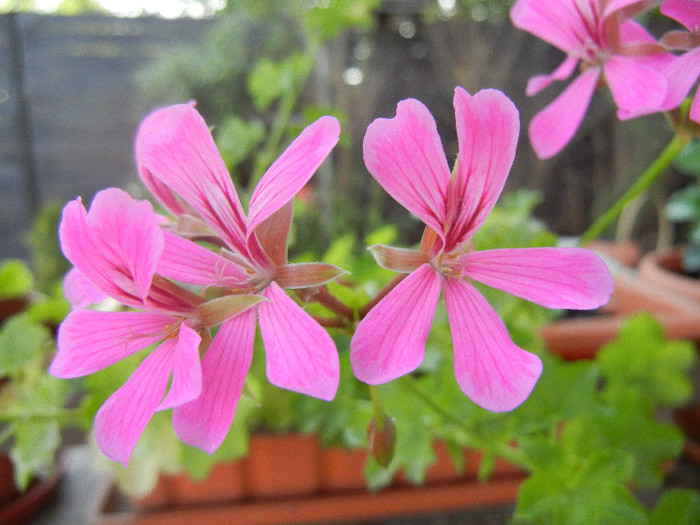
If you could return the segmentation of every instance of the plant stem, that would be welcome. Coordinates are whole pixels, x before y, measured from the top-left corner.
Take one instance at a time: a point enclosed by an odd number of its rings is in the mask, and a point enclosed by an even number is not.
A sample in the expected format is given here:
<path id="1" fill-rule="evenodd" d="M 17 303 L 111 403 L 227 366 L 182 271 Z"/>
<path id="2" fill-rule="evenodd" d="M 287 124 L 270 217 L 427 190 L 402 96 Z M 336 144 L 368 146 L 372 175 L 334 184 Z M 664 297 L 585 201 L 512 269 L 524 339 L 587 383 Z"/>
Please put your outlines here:
<path id="1" fill-rule="evenodd" d="M 381 399 L 377 386 L 373 385 L 369 385 L 369 389 L 372 403 L 374 411 L 374 418 L 376 427 L 378 431 L 381 431 L 386 423 L 385 418 L 386 417 L 382 406 Z"/>
<path id="2" fill-rule="evenodd" d="M 464 424 L 463 420 L 447 411 L 440 406 L 428 395 L 424 392 L 413 378 L 409 376 L 403 376 L 400 383 L 424 403 L 438 414 L 448 423 L 456 426 L 466 431 L 469 441 L 469 446 L 478 449 L 485 449 L 489 448 L 493 449 L 492 445 L 487 446 L 479 440 L 473 437 L 471 429 Z M 518 466 L 530 472 L 533 470 L 532 463 L 524 452 L 515 446 L 509 445 L 505 443 L 499 443 L 495 451 L 497 455 Z"/>
<path id="3" fill-rule="evenodd" d="M 344 317 L 350 321 L 352 321 L 354 317 L 354 310 L 335 297 L 328 289 L 325 285 L 317 288 L 311 298 L 314 301 L 326 307 L 335 313 L 340 317 Z"/>
<path id="4" fill-rule="evenodd" d="M 463 427 L 463 422 L 461 419 L 446 411 L 421 389 L 413 377 L 406 375 L 400 379 L 402 385 L 412 392 L 411 393 L 420 399 L 425 404 L 441 416 L 446 421 L 459 427 Z"/>
<path id="5" fill-rule="evenodd" d="M 666 147 L 621 198 L 596 220 L 581 237 L 579 245 L 584 245 L 598 237 L 602 233 L 613 223 L 628 204 L 648 189 L 668 167 L 683 149 L 689 138 L 686 134 L 677 133 Z"/>
<path id="6" fill-rule="evenodd" d="M 52 408 L 50 409 L 21 410 L 0 410 L 0 421 L 4 422 L 23 421 L 34 419 L 54 419 L 64 421 L 79 420 L 82 414 L 82 409 L 77 409 Z"/>
<path id="7" fill-rule="evenodd" d="M 5 428 L 0 433 L 0 447 L 2 447 L 5 442 L 10 439 L 13 433 L 14 429 L 14 428 L 10 426 Z"/>
<path id="8" fill-rule="evenodd" d="M 374 306 L 382 299 L 405 278 L 409 275 L 407 274 L 400 274 L 395 277 L 387 284 L 366 304 L 361 308 L 358 312 L 359 319 L 363 319 Z"/>

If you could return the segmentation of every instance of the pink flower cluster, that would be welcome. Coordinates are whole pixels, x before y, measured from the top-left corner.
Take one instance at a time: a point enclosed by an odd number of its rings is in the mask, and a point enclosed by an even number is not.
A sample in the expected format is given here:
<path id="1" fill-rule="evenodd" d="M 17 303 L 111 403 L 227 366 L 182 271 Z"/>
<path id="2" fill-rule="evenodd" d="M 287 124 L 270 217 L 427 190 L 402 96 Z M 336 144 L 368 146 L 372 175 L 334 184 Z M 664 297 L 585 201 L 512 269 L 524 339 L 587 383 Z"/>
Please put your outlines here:
<path id="1" fill-rule="evenodd" d="M 669 110 L 679 106 L 697 81 L 700 71 L 700 6 L 699 0 L 666 0 L 661 7 L 661 12 L 683 24 L 687 30 L 665 35 L 659 42 L 631 17 L 660 3 L 649 0 L 517 0 L 510 13 L 513 24 L 558 48 L 566 54 L 564 61 L 551 74 L 531 77 L 526 90 L 527 95 L 535 95 L 556 81 L 567 80 L 579 68 L 580 74 L 546 107 L 533 118 L 529 126 L 529 137 L 536 154 L 541 158 L 549 158 L 560 152 L 573 137 L 583 118 L 597 86 L 607 83 L 617 107 L 619 119 L 627 119 L 650 113 Z M 696 93 L 690 113 L 690 119 L 700 124 L 700 103 Z M 677 55 L 669 51 L 683 51 Z"/>
<path id="2" fill-rule="evenodd" d="M 170 216 L 158 215 L 148 201 L 136 201 L 122 190 L 111 188 L 96 194 L 88 212 L 79 198 L 66 205 L 59 231 L 63 252 L 75 267 L 66 278 L 65 290 L 75 307 L 60 327 L 52 374 L 68 378 L 94 373 L 146 348 L 147 354 L 130 378 L 101 407 L 94 420 L 97 443 L 107 456 L 126 465 L 145 426 L 156 411 L 172 408 L 173 427 L 182 441 L 212 453 L 228 433 L 252 358 L 257 322 L 265 349 L 267 378 L 275 385 L 326 400 L 334 399 L 339 380 L 339 356 L 331 336 L 285 290 L 317 288 L 345 273 L 328 263 L 288 263 L 287 242 L 295 197 L 335 146 L 341 129 L 333 117 L 323 117 L 307 127 L 267 171 L 252 194 L 246 214 L 204 120 L 191 105 L 177 105 L 155 111 L 142 122 L 136 138 L 136 157 L 140 178 Z M 363 149 L 368 170 L 387 192 L 427 225 L 418 251 L 379 245 L 371 248 L 380 265 L 408 275 L 360 320 L 351 342 L 350 358 L 356 378 L 371 384 L 382 383 L 411 372 L 420 364 L 440 292 L 444 293 L 453 337 L 455 376 L 464 393 L 481 406 L 498 412 L 513 409 L 527 398 L 542 370 L 540 359 L 513 344 L 501 319 L 470 281 L 478 281 L 551 308 L 594 308 L 608 301 L 613 282 L 603 262 L 587 250 L 555 248 L 472 251 L 471 240 L 497 201 L 513 161 L 519 128 L 518 112 L 504 94 L 490 90 L 471 95 L 457 87 L 454 100 L 460 155 L 451 174 L 431 114 L 418 100 L 400 101 L 394 119 L 377 119 L 367 130 Z M 103 311 L 89 306 L 108 296 L 129 307 L 126 311 Z"/>
<path id="3" fill-rule="evenodd" d="M 156 111 L 141 124 L 136 141 L 137 167 L 144 183 L 173 217 L 159 217 L 149 202 L 138 202 L 119 189 L 106 189 L 96 195 L 88 213 L 79 199 L 66 204 L 59 231 L 63 252 L 75 267 L 66 282 L 66 292 L 76 306 L 59 328 L 57 355 L 50 371 L 60 377 L 76 377 L 95 372 L 149 346 L 157 344 L 126 383 L 106 401 L 95 417 L 95 436 L 104 454 L 125 465 L 145 426 L 156 411 L 173 408 L 173 425 L 181 440 L 211 453 L 216 450 L 228 433 L 251 361 L 257 321 L 265 345 L 267 376 L 274 385 L 328 400 L 333 399 L 339 383 L 339 360 L 334 341 L 320 325 L 284 292 L 284 288 L 302 288 L 322 285 L 345 272 L 323 263 L 287 264 L 287 240 L 294 196 L 307 182 L 339 139 L 339 124 L 333 117 L 323 117 L 305 129 L 264 175 L 251 197 L 247 217 L 204 120 L 191 105 L 178 105 Z M 135 310 L 107 312 L 83 308 L 106 294 Z M 219 246 L 217 252 L 206 248 L 192 240 L 204 240 Z M 210 328 L 219 328 L 212 339 Z"/>

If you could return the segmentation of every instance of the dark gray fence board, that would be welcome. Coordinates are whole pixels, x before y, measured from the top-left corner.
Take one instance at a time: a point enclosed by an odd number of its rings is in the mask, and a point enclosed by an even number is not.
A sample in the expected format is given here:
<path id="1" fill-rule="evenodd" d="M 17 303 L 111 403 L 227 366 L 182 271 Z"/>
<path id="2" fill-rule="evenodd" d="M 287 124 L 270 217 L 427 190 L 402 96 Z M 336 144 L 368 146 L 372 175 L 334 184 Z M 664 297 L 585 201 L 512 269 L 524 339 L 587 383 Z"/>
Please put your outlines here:
<path id="1" fill-rule="evenodd" d="M 126 185 L 135 175 L 133 140 L 138 123 L 159 102 L 146 100 L 135 80 L 137 72 L 172 55 L 181 46 L 201 39 L 210 25 L 209 21 L 181 19 L 176 21 L 153 18 L 125 19 L 96 16 L 61 17 L 26 14 L 0 16 L 0 129 L 3 137 L 0 143 L 0 258 L 27 255 L 22 237 L 38 205 L 54 200 L 64 202 L 80 195 L 87 204 L 95 193 L 105 187 Z M 23 158 L 29 149 L 37 174 L 33 185 Z M 24 123 L 29 126 L 31 144 L 19 143 L 19 129 Z M 18 105 L 22 96 L 26 102 L 28 123 L 19 122 Z M 12 53 L 10 38 L 13 28 L 20 35 L 20 49 Z M 17 79 L 10 59 L 20 60 L 22 79 Z M 33 202 L 29 193 L 35 191 L 39 202 Z M 18 81 L 23 84 L 23 93 L 18 92 Z"/>

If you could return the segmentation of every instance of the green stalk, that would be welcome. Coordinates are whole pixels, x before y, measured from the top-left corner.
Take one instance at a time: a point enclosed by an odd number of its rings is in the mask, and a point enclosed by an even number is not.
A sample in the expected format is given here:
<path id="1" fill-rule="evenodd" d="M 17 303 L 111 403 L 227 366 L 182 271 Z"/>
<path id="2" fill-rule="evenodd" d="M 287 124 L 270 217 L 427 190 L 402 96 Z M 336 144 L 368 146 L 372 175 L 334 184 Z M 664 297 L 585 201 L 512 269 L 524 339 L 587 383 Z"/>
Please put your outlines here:
<path id="1" fill-rule="evenodd" d="M 79 421 L 82 415 L 82 409 L 50 408 L 48 409 L 22 410 L 0 410 L 0 422 L 4 422 L 25 421 L 35 419 L 54 419 L 63 422 L 68 422 L 72 420 Z"/>
<path id="2" fill-rule="evenodd" d="M 370 394 L 374 412 L 374 417 L 375 423 L 377 430 L 381 431 L 384 427 L 386 423 L 385 417 L 386 418 L 381 402 L 381 398 L 378 389 L 375 385 L 369 385 Z"/>
<path id="3" fill-rule="evenodd" d="M 610 227 L 629 203 L 642 194 L 659 178 L 683 149 L 689 139 L 688 135 L 677 133 L 666 147 L 621 198 L 596 220 L 581 237 L 579 245 L 584 245 L 593 240 Z"/>
<path id="4" fill-rule="evenodd" d="M 414 379 L 409 376 L 405 376 L 400 379 L 402 385 L 408 389 L 426 405 L 432 409 L 448 423 L 465 430 L 468 436 L 469 446 L 475 449 L 483 449 L 492 448 L 492 445 L 487 445 L 471 435 L 471 430 L 464 423 L 461 419 L 445 410 L 423 391 Z M 532 463 L 525 452 L 518 448 L 504 443 L 498 445 L 495 451 L 497 455 L 518 466 L 529 472 L 533 472 L 533 467 Z"/>

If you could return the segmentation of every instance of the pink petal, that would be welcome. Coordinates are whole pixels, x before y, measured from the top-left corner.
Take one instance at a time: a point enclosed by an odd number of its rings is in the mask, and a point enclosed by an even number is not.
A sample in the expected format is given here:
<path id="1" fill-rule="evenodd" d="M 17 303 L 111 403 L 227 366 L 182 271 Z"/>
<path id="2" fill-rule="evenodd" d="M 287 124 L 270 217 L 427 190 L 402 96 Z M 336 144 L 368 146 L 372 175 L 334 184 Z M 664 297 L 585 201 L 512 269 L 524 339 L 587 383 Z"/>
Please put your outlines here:
<path id="1" fill-rule="evenodd" d="M 324 116 L 305 128 L 302 132 L 271 166 L 257 185 L 251 197 L 248 220 L 248 235 L 268 217 L 287 203 L 302 189 L 325 159 L 338 141 L 340 133 L 340 127 L 338 122 L 334 117 Z"/>
<path id="2" fill-rule="evenodd" d="M 193 212 L 192 210 L 180 200 L 170 187 L 163 183 L 153 176 L 149 170 L 142 166 L 138 166 L 138 172 L 142 181 L 151 194 L 168 210 L 176 216 Z"/>
<path id="3" fill-rule="evenodd" d="M 635 4 L 644 4 L 646 0 L 607 0 L 604 5 L 603 19 L 611 15 L 618 11 Z M 601 4 L 604 2 L 600 2 Z"/>
<path id="4" fill-rule="evenodd" d="M 73 308 L 84 308 L 92 304 L 98 303 L 107 298 L 107 295 L 90 281 L 85 275 L 76 268 L 72 268 L 66 275 L 63 282 L 63 286 L 64 294 L 71 304 Z"/>
<path id="5" fill-rule="evenodd" d="M 527 31 L 541 39 L 568 53 L 577 52 L 583 43 L 592 36 L 588 22 L 579 8 L 584 4 L 576 0 L 518 0 L 511 9 L 510 14 L 511 21 L 517 28 Z"/>
<path id="6" fill-rule="evenodd" d="M 579 62 L 578 58 L 571 56 L 567 56 L 561 64 L 549 75 L 538 75 L 531 78 L 529 80 L 526 87 L 526 96 L 533 96 L 546 88 L 554 82 L 564 80 L 570 77 Z"/>
<path id="7" fill-rule="evenodd" d="M 529 137 L 536 154 L 541 159 L 551 158 L 564 148 L 573 137 L 581 122 L 589 105 L 600 74 L 600 68 L 589 68 L 575 79 L 558 97 L 531 120 L 529 127 Z"/>
<path id="8" fill-rule="evenodd" d="M 243 268 L 234 262 L 195 243 L 168 231 L 164 231 L 165 237 L 165 247 L 157 268 L 158 273 L 164 277 L 185 283 L 203 286 L 239 287 L 247 280 L 248 276 Z"/>
<path id="9" fill-rule="evenodd" d="M 158 110 L 150 115 L 142 123 L 136 136 L 136 156 L 140 169 L 145 169 L 155 178 L 170 188 L 194 208 L 212 227 L 230 247 L 239 253 L 245 253 L 245 215 L 230 177 L 205 122 L 198 112 L 191 105 L 175 105 Z"/>
<path id="10" fill-rule="evenodd" d="M 172 353 L 172 382 L 167 395 L 157 410 L 162 410 L 180 405 L 195 399 L 200 395 L 202 387 L 202 373 L 199 352 L 201 340 L 200 335 L 183 321 L 180 326 L 177 338 L 164 341 L 159 347 L 168 347 L 168 352 Z"/>
<path id="11" fill-rule="evenodd" d="M 665 0 L 661 7 L 661 12 L 665 15 L 677 21 L 686 27 L 689 31 L 696 32 L 700 32 L 700 6 L 697 0 Z"/>
<path id="12" fill-rule="evenodd" d="M 390 119 L 377 119 L 369 125 L 363 142 L 364 158 L 368 170 L 381 186 L 397 201 L 435 231 L 442 239 L 445 219 L 445 200 L 451 175 L 433 117 L 425 106 L 417 100 L 409 99 L 398 102 L 396 116 Z"/>
<path id="13" fill-rule="evenodd" d="M 170 378 L 171 364 L 172 357 L 167 346 L 161 345 L 143 361 L 123 386 L 112 395 L 97 412 L 94 423 L 94 432 L 98 446 L 106 456 L 127 466 L 132 452 L 145 427 L 161 403 Z"/>
<path id="14" fill-rule="evenodd" d="M 447 210 L 447 236 L 446 251 L 450 251 L 470 238 L 481 225 L 494 206 L 503 188 L 514 159 L 520 127 L 518 112 L 514 105 L 502 92 L 494 90 L 482 90 L 472 97 L 463 89 L 459 87 L 455 91 L 454 101 L 459 147 L 459 154 L 453 182 L 448 191 Z"/>
<path id="15" fill-rule="evenodd" d="M 696 123 L 700 125 L 700 90 L 697 90 L 694 96 L 689 113 L 689 118 Z"/>
<path id="16" fill-rule="evenodd" d="M 592 309 L 607 303 L 614 287 L 611 275 L 605 263 L 597 256 L 588 250 L 575 248 L 526 248 L 524 249 L 502 249 L 478 251 L 462 256 L 464 274 L 470 278 L 549 308 Z"/>
<path id="17" fill-rule="evenodd" d="M 502 320 L 480 293 L 471 285 L 460 279 L 449 278 L 444 282 L 443 289 L 453 341 L 455 376 L 462 391 L 474 402 L 485 409 L 497 412 L 512 410 L 527 399 L 542 371 L 542 364 L 539 357 L 523 350 L 513 343 Z"/>
<path id="18" fill-rule="evenodd" d="M 163 235 L 159 227 L 157 217 L 148 201 L 134 201 L 127 193 L 114 187 L 97 193 L 88 212 L 83 208 L 80 198 L 68 203 L 64 208 L 59 233 L 62 249 L 66 256 L 92 283 L 110 296 L 132 306 L 138 306 L 148 293 L 153 275 L 164 246 Z"/>
<path id="19" fill-rule="evenodd" d="M 57 340 L 58 351 L 50 367 L 50 373 L 60 378 L 71 378 L 87 375 L 103 369 L 136 352 L 163 339 L 166 327 L 176 322 L 176 318 L 164 314 L 141 312 L 106 312 L 86 310 L 75 310 L 68 315 L 59 328 Z"/>
<path id="20" fill-rule="evenodd" d="M 297 392 L 330 401 L 335 397 L 339 381 L 339 358 L 334 342 L 326 331 L 285 293 L 276 283 L 272 282 L 262 294 L 268 299 L 257 306 L 261 334 L 266 354 L 266 367 L 268 380 L 274 385 Z"/>
<path id="21" fill-rule="evenodd" d="M 605 76 L 617 106 L 623 110 L 632 110 L 657 107 L 664 101 L 668 88 L 668 84 L 665 77 L 659 72 L 642 64 L 633 57 L 625 57 L 618 55 L 613 55 L 604 65 Z"/>
<path id="22" fill-rule="evenodd" d="M 360 380 L 370 384 L 380 384 L 390 381 L 415 370 L 423 361 L 426 341 L 430 330 L 440 293 L 441 278 L 429 264 L 424 264 L 410 274 L 373 308 L 359 324 L 351 341 L 350 360 L 354 374 Z"/>
<path id="23" fill-rule="evenodd" d="M 256 315 L 252 309 L 239 315 L 222 325 L 202 359 L 202 392 L 198 398 L 186 404 L 175 407 L 173 411 L 173 425 L 178 436 L 183 442 L 201 449 L 210 454 L 218 448 L 228 434 L 252 359 L 255 331 Z"/>
<path id="24" fill-rule="evenodd" d="M 688 94 L 700 76 L 700 46 L 679 56 L 665 67 L 664 72 L 668 80 L 668 93 L 663 105 L 663 109 L 669 109 L 674 108 L 680 105 Z M 698 8 L 700 11 L 700 4 Z"/>

